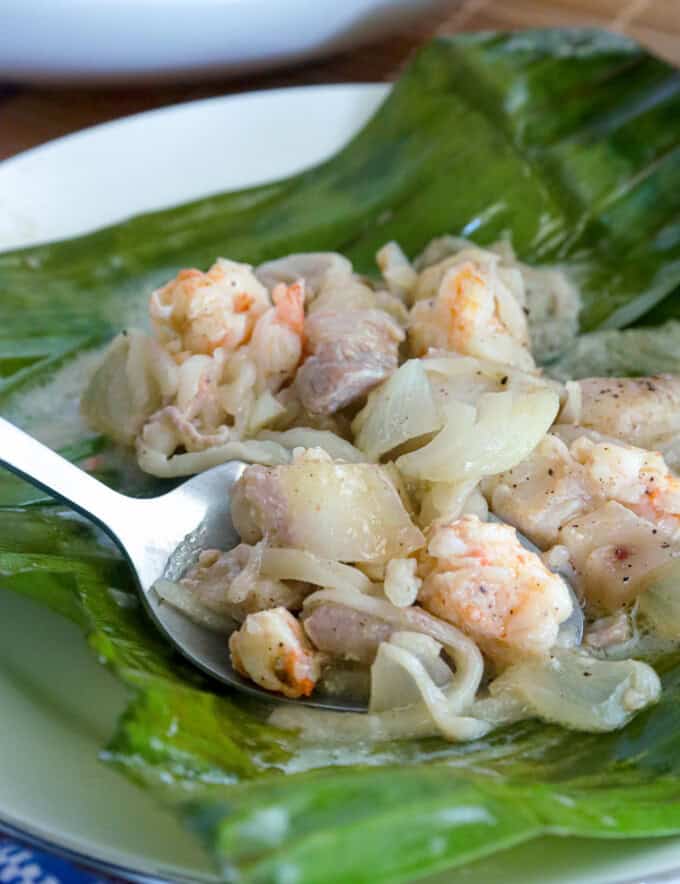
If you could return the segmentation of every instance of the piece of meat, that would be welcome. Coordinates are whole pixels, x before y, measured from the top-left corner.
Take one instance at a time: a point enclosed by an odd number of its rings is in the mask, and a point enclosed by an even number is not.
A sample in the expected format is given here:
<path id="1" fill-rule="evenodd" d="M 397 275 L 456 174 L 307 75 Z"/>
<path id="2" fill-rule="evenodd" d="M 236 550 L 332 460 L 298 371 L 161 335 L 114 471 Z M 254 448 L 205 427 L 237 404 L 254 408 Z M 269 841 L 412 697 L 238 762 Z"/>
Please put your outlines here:
<path id="1" fill-rule="evenodd" d="M 303 617 L 303 626 L 306 633 L 316 648 L 332 656 L 367 664 L 373 661 L 380 643 L 387 640 L 394 630 L 390 625 L 377 618 L 348 607 L 330 603 L 318 605 L 309 615 Z"/>
<path id="2" fill-rule="evenodd" d="M 600 613 L 613 613 L 632 602 L 644 586 L 645 576 L 680 553 L 680 543 L 677 537 L 668 536 L 652 522 L 615 501 L 610 501 L 588 514 L 578 516 L 563 526 L 559 533 L 559 543 L 568 550 L 570 563 L 574 573 L 573 585 L 585 597 L 589 611 Z"/>
<path id="3" fill-rule="evenodd" d="M 303 406 L 312 413 L 332 414 L 363 396 L 397 369 L 399 344 L 404 340 L 404 332 L 393 319 L 382 310 L 356 310 L 343 313 L 332 310 L 320 310 L 305 318 L 305 342 L 309 355 L 297 372 L 295 387 Z"/>
<path id="4" fill-rule="evenodd" d="M 589 480 L 585 468 L 573 458 L 566 444 L 553 433 L 546 435 L 526 459 L 511 469 L 484 480 L 483 491 L 493 512 L 505 521 L 515 526 L 542 549 L 556 543 L 560 527 L 579 514 L 593 509 L 603 501 L 603 497 Z"/>

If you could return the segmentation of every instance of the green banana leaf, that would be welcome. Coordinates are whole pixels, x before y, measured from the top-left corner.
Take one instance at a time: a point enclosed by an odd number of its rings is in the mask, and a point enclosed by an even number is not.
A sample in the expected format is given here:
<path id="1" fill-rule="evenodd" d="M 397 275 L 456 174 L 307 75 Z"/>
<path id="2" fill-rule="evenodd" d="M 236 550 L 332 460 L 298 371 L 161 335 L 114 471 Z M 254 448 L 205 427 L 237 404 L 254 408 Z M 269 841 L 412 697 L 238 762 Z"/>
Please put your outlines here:
<path id="1" fill-rule="evenodd" d="M 640 326 L 619 330 L 607 329 L 580 335 L 571 347 L 561 354 L 547 369 L 550 375 L 563 381 L 580 378 L 610 376 L 626 377 L 644 376 L 662 372 L 680 374 L 680 321 L 670 320 L 658 326 Z"/>
<path id="2" fill-rule="evenodd" d="M 612 328 L 674 317 L 680 278 L 680 81 L 677 72 L 626 40 L 593 30 L 465 35 L 432 43 L 419 53 L 372 121 L 334 159 L 293 178 L 130 220 L 87 236 L 0 255 L 0 411 L 116 487 L 136 495 L 157 492 L 159 483 L 141 475 L 130 458 L 85 429 L 78 419 L 77 396 L 96 349 L 125 322 L 134 322 L 147 291 L 186 264 L 206 266 L 219 254 L 255 262 L 295 250 L 338 249 L 348 254 L 362 272 L 372 272 L 375 248 L 394 237 L 413 255 L 433 236 L 452 232 L 486 243 L 508 233 L 519 255 L 530 261 L 561 261 L 584 293 L 583 329 Z M 173 806 L 210 847 L 229 881 L 311 884 L 398 882 L 465 862 L 545 833 L 613 838 L 680 833 L 680 657 L 662 661 L 663 697 L 621 732 L 596 737 L 525 721 L 472 745 L 455 746 L 436 739 L 324 748 L 302 746 L 296 734 L 267 725 L 267 707 L 222 690 L 185 665 L 158 637 L 138 606 L 126 566 L 104 535 L 10 476 L 0 477 L 0 571 L 2 586 L 50 606 L 82 627 L 96 656 L 113 669 L 130 690 L 130 704 L 103 757 Z"/>

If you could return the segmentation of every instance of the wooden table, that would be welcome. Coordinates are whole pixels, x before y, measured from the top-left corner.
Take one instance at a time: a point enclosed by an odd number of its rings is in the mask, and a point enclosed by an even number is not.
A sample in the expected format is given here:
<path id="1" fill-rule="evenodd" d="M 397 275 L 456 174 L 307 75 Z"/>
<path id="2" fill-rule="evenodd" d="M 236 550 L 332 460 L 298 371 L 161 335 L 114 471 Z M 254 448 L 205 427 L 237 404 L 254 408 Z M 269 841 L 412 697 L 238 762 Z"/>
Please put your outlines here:
<path id="1" fill-rule="evenodd" d="M 424 21 L 418 30 L 357 51 L 303 66 L 245 78 L 135 89 L 119 88 L 105 90 L 25 88 L 0 83 L 0 159 L 59 136 L 93 124 L 140 111 L 198 98 L 256 89 L 305 84 L 393 79 L 416 46 L 435 34 L 448 34 L 463 30 L 504 29 L 574 25 L 599 25 L 631 36 L 660 55 L 680 65 L 680 0 L 453 0 L 436 18 Z"/>

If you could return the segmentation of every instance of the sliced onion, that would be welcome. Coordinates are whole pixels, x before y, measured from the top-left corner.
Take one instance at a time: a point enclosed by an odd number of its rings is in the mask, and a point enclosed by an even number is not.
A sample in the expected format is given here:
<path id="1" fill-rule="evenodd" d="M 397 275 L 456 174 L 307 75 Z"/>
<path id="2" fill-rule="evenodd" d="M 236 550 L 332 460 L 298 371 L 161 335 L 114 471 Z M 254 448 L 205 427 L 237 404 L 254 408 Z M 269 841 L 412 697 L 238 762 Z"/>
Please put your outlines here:
<path id="1" fill-rule="evenodd" d="M 675 639 L 680 638 L 680 558 L 674 558 L 651 571 L 643 577 L 638 585 L 639 593 L 638 611 L 651 624 L 655 633 L 662 638 Z"/>
<path id="2" fill-rule="evenodd" d="M 447 702 L 450 712 L 457 715 L 473 702 L 483 675 L 484 667 L 482 655 L 475 643 L 454 626 L 430 615 L 419 607 L 398 608 L 385 600 L 349 590 L 321 590 L 307 597 L 304 604 L 306 610 L 325 601 L 347 606 L 378 618 L 402 631 L 419 632 L 430 636 L 442 645 L 453 661 L 455 668 L 455 676 L 447 692 Z"/>
<path id="3" fill-rule="evenodd" d="M 545 659 L 521 662 L 511 666 L 491 684 L 489 690 L 493 697 L 509 696 L 522 704 L 528 713 L 571 729 L 593 732 L 611 731 L 622 727 L 641 709 L 657 700 L 661 689 L 659 678 L 649 665 L 635 660 L 603 661 L 581 653 L 564 651 Z"/>
<path id="4" fill-rule="evenodd" d="M 81 401 L 81 410 L 90 426 L 122 444 L 131 445 L 148 417 L 161 406 L 165 388 L 169 383 L 164 372 L 165 364 L 161 365 L 160 349 L 145 333 L 132 329 L 117 336 L 106 349 L 83 394 Z"/>
<path id="5" fill-rule="evenodd" d="M 357 568 L 317 556 L 307 551 L 291 548 L 268 548 L 264 551 L 261 566 L 261 574 L 266 577 L 282 580 L 297 580 L 328 588 L 341 589 L 349 587 L 360 592 L 370 591 L 372 585 L 370 580 Z"/>
<path id="6" fill-rule="evenodd" d="M 348 463 L 359 463 L 366 462 L 367 458 L 363 452 L 347 441 L 331 431 L 302 427 L 298 427 L 282 431 L 264 431 L 258 434 L 257 439 L 274 442 L 288 449 L 300 448 L 320 448 L 336 460 Z"/>
<path id="7" fill-rule="evenodd" d="M 538 390 L 521 394 L 511 393 L 488 393 L 481 396 L 477 409 L 465 403 L 459 403 L 449 409 L 444 429 L 427 445 L 420 449 L 401 456 L 396 463 L 401 472 L 410 478 L 442 482 L 456 482 L 481 478 L 508 470 L 527 457 L 550 428 L 559 408 L 559 397 L 549 390 Z"/>
<path id="8" fill-rule="evenodd" d="M 356 435 L 356 444 L 371 460 L 375 460 L 412 439 L 430 434 L 441 428 L 443 421 L 436 406 L 429 381 L 421 360 L 413 359 L 406 362 L 381 386 L 370 394 L 367 404 L 355 419 L 352 428 Z"/>
<path id="9" fill-rule="evenodd" d="M 138 444 L 137 457 L 140 468 L 146 472 L 161 478 L 170 478 L 197 474 L 220 464 L 235 460 L 268 465 L 278 465 L 290 463 L 291 455 L 289 450 L 274 442 L 254 440 L 232 441 L 200 451 L 168 456 L 160 451 L 142 444 Z"/>
<path id="10" fill-rule="evenodd" d="M 452 672 L 440 656 L 442 646 L 429 636 L 420 633 L 408 632 L 394 632 L 387 641 L 380 644 L 376 658 L 371 668 L 370 712 L 378 713 L 415 704 L 422 700 L 421 692 L 412 676 L 392 652 L 392 648 L 396 647 L 409 653 L 420 662 L 435 685 L 440 688 L 452 679 Z"/>
<path id="11" fill-rule="evenodd" d="M 439 688 L 419 657 L 404 648 L 388 643 L 381 644 L 371 671 L 372 680 L 370 712 L 388 711 L 375 707 L 386 702 L 398 702 L 400 693 L 403 700 L 400 707 L 424 704 L 438 731 L 447 738 L 455 741 L 475 739 L 487 733 L 490 727 L 487 723 L 457 714 L 456 705 L 452 703 L 450 693 Z M 377 693 L 377 699 L 374 703 L 374 689 Z"/>
<path id="12" fill-rule="evenodd" d="M 286 412 L 285 407 L 275 398 L 271 392 L 267 390 L 262 393 L 255 401 L 248 417 L 248 435 L 255 435 L 266 426 L 273 423 Z"/>

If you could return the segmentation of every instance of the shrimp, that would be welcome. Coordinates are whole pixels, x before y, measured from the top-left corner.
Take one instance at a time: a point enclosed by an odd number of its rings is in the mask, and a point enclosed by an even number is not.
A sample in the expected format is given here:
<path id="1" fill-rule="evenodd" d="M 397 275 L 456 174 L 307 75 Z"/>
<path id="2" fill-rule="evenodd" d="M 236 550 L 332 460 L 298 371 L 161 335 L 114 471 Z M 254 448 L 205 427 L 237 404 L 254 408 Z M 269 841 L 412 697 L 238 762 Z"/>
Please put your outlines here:
<path id="1" fill-rule="evenodd" d="M 297 698 L 311 694 L 321 674 L 321 655 L 315 652 L 305 635 L 300 624 L 289 611 L 281 606 L 248 615 L 241 627 L 230 636 L 229 646 L 233 667 L 240 673 L 267 690 L 280 693 L 289 698 Z"/>
<path id="2" fill-rule="evenodd" d="M 249 347 L 251 355 L 257 368 L 260 387 L 276 391 L 288 379 L 293 376 L 301 359 L 303 343 L 305 287 L 302 280 L 289 285 L 280 283 L 275 286 L 272 293 L 274 307 L 268 309 L 256 322 Z"/>
<path id="3" fill-rule="evenodd" d="M 230 352 L 249 340 L 256 320 L 271 306 L 267 290 L 256 278 L 248 265 L 220 258 L 205 274 L 197 269 L 181 269 L 176 278 L 151 294 L 149 305 L 150 317 L 159 340 L 179 363 L 192 354 L 212 355 L 219 347 Z"/>
<path id="4" fill-rule="evenodd" d="M 419 595 L 419 601 L 426 610 L 465 631 L 495 663 L 501 665 L 517 654 L 546 655 L 556 642 L 560 625 L 572 613 L 573 603 L 568 589 L 563 580 L 546 567 L 539 556 L 522 547 L 513 527 L 480 521 L 476 516 L 466 515 L 458 520 L 436 527 L 429 538 L 428 551 L 431 561 Z"/>
<path id="5" fill-rule="evenodd" d="M 501 276 L 497 268 L 498 257 L 478 250 L 462 252 L 455 260 L 449 260 L 436 292 L 432 297 L 417 301 L 410 312 L 409 329 L 409 343 L 414 356 L 425 355 L 431 349 L 440 349 L 490 359 L 530 371 L 536 368 L 529 349 L 528 327 L 521 301 Z M 428 272 L 435 272 L 437 268 L 430 268 Z"/>
<path id="6" fill-rule="evenodd" d="M 584 436 L 576 440 L 569 449 L 577 462 L 583 465 L 595 489 L 607 499 L 621 503 L 638 515 L 657 525 L 663 533 L 672 536 L 680 531 L 680 480 L 671 473 L 660 453 L 628 445 L 613 443 L 604 436 L 594 440 Z"/>
<path id="7" fill-rule="evenodd" d="M 176 367 L 177 388 L 171 404 L 165 406 L 150 416 L 142 431 L 142 440 L 144 444 L 163 450 L 167 454 L 171 454 L 179 444 L 189 452 L 202 451 L 210 447 L 223 444 L 232 437 L 230 428 L 225 425 L 226 414 L 220 400 L 219 383 L 223 367 L 221 359 L 217 356 L 191 355 Z"/>

